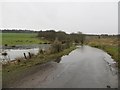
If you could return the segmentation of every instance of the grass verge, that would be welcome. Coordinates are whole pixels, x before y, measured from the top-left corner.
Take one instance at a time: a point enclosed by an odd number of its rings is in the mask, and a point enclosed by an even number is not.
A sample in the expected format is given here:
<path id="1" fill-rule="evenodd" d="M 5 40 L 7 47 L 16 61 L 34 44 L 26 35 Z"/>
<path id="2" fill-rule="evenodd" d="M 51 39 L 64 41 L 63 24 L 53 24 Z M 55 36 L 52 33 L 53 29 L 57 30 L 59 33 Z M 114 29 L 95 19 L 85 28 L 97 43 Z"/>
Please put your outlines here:
<path id="1" fill-rule="evenodd" d="M 114 60 L 118 63 L 118 67 L 120 68 L 120 64 L 119 66 L 120 60 L 120 55 L 119 57 L 120 48 L 118 44 L 119 43 L 115 43 L 118 41 L 117 38 L 115 42 L 115 39 L 111 39 L 107 38 L 109 39 L 99 39 L 101 40 L 97 39 L 89 42 L 88 45 L 90 45 L 90 46 L 98 48 L 103 50 L 109 54 L 110 55 L 111 55 Z M 113 42 L 113 40 L 114 40 L 114 41 Z"/>
<path id="2" fill-rule="evenodd" d="M 3 64 L 2 71 L 3 86 L 3 87 L 7 87 L 8 86 L 12 84 L 10 83 L 13 83 L 18 80 L 22 77 L 23 77 L 25 76 L 28 71 L 29 73 L 29 70 L 32 70 L 30 69 L 37 65 L 40 65 L 47 62 L 56 60 L 58 58 L 70 53 L 72 50 L 76 49 L 76 47 L 74 46 L 71 47 L 62 51 L 58 53 L 52 54 L 46 55 L 48 54 L 44 55 L 39 55 L 32 57 L 32 59 L 27 60 L 23 60 L 16 65 L 14 64 L 6 65 L 4 66 Z"/>

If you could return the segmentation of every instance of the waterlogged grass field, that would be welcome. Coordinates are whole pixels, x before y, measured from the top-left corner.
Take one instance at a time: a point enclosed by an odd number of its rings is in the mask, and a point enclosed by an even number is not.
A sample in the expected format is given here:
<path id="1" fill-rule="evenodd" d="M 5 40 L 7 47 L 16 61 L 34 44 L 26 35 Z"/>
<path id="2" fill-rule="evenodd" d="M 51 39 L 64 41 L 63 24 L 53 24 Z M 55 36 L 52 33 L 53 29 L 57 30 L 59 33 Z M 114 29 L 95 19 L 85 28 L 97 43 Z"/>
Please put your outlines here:
<path id="1" fill-rule="evenodd" d="M 3 33 L 1 34 L 0 32 L 0 37 L 3 37 L 1 38 L 3 39 L 0 38 L 0 45 L 5 45 L 6 44 L 10 46 L 13 45 L 23 45 L 36 44 L 47 42 L 46 40 L 43 40 L 39 38 L 37 38 L 37 33 Z"/>

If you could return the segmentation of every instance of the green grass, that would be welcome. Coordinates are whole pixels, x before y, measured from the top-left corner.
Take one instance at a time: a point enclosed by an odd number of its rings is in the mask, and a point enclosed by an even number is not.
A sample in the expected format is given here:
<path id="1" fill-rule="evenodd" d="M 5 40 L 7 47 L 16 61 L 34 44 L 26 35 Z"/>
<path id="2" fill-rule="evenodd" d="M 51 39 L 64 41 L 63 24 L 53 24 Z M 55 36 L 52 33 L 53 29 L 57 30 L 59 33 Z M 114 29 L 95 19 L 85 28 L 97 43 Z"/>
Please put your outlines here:
<path id="1" fill-rule="evenodd" d="M 44 40 L 37 38 L 37 33 L 3 33 L 1 34 L 0 32 L 0 37 L 3 37 L 1 38 L 3 39 L 0 38 L 0 45 L 5 45 L 6 44 L 11 46 L 12 45 L 23 45 L 36 44 L 47 42 L 47 40 Z"/>
<path id="2" fill-rule="evenodd" d="M 115 61 L 119 62 L 120 60 L 120 58 L 118 56 L 118 49 L 120 49 L 120 47 L 114 46 L 109 46 L 104 49 L 104 50 L 108 52 L 112 57 L 113 59 L 114 57 Z"/>
<path id="3" fill-rule="evenodd" d="M 110 55 L 111 55 L 113 59 L 117 62 L 119 62 L 120 60 L 120 58 L 118 56 L 118 49 L 120 49 L 120 47 L 116 46 L 112 46 L 108 45 L 107 46 L 101 45 L 91 45 L 91 46 L 99 48 L 105 51 Z"/>
<path id="4" fill-rule="evenodd" d="M 0 46 L 2 43 L 2 33 L 0 33 Z"/>

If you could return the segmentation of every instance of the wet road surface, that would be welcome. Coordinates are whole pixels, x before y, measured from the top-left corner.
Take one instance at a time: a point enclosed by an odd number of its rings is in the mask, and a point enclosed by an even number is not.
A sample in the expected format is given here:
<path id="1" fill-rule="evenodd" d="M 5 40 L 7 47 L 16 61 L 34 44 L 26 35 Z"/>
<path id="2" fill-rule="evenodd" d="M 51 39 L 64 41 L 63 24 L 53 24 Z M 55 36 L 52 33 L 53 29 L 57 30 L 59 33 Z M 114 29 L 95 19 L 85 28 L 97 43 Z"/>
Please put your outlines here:
<path id="1" fill-rule="evenodd" d="M 103 51 L 99 49 L 94 48 L 87 46 L 82 46 L 84 47 L 80 47 L 73 51 L 68 55 L 64 56 L 60 59 L 58 59 L 58 62 L 60 63 L 54 62 L 50 62 L 46 64 L 43 65 L 43 68 L 39 67 L 36 68 L 37 71 L 32 74 L 28 75 L 30 76 L 25 77 L 19 81 L 15 83 L 12 87 L 23 88 L 107 88 L 107 86 L 113 88 L 117 88 L 118 86 L 118 79 L 117 68 L 112 65 L 112 63 L 114 63 L 113 59 L 111 59 L 111 57 Z"/>

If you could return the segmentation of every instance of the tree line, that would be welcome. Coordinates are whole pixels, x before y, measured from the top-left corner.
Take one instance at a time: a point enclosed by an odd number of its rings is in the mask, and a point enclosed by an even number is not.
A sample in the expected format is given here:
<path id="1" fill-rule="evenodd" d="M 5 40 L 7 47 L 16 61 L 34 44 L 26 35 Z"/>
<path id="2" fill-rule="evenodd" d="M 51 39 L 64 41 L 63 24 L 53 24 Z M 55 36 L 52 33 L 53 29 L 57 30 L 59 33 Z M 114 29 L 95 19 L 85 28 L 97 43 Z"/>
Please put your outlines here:
<path id="1" fill-rule="evenodd" d="M 75 43 L 79 43 L 83 44 L 85 39 L 85 34 L 82 34 L 82 32 L 67 34 L 66 32 L 62 31 L 48 30 L 46 31 L 39 31 L 38 33 L 38 37 L 49 40 L 49 41 L 54 42 L 54 41 L 56 38 L 63 44 L 69 42 L 70 42 L 73 43 L 71 42 Z"/>
<path id="2" fill-rule="evenodd" d="M 5 33 L 38 33 L 38 31 L 29 30 L 17 29 L 0 29 L 0 32 Z"/>
<path id="3" fill-rule="evenodd" d="M 52 45 L 51 52 L 52 53 L 56 53 L 68 48 L 69 48 L 74 44 L 82 44 L 82 46 L 85 40 L 85 34 L 80 33 L 82 32 L 67 34 L 66 32 L 62 31 L 48 30 L 46 31 L 39 31 L 38 34 L 38 38 L 46 39 L 50 41 Z"/>

